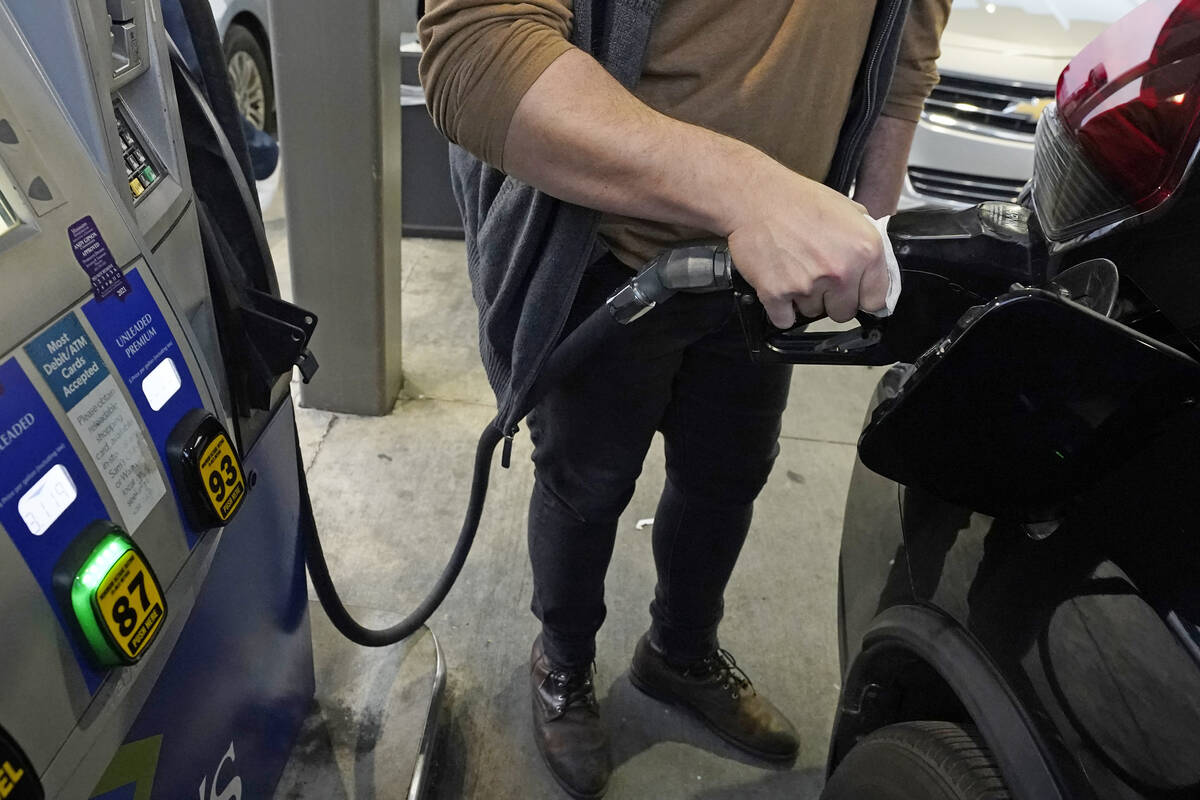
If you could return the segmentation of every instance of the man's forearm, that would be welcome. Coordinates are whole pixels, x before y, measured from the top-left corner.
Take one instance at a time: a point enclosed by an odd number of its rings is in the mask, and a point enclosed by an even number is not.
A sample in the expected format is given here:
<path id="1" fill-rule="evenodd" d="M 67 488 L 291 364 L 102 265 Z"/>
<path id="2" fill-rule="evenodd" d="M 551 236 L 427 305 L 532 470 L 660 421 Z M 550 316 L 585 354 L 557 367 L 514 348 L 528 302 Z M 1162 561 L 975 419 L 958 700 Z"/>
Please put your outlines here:
<path id="1" fill-rule="evenodd" d="M 856 181 L 854 199 L 867 208 L 871 216 L 878 218 L 895 212 L 904 182 L 908 158 L 916 130 L 916 123 L 894 117 L 881 116 L 868 139 Z"/>
<path id="2" fill-rule="evenodd" d="M 594 59 L 580 51 L 569 51 L 558 58 L 523 97 L 511 121 L 505 145 L 504 171 L 561 199 L 611 213 L 690 226 L 725 237 L 737 226 L 734 209 L 747 203 L 732 195 L 744 193 L 756 174 L 782 168 L 771 159 L 743 142 L 668 117 L 644 105 L 607 73 Z"/>
<path id="3" fill-rule="evenodd" d="M 727 238 L 737 269 L 756 290 L 773 322 L 781 328 L 793 325 L 796 309 L 810 318 L 827 314 L 837 321 L 849 320 L 860 306 L 870 311 L 884 306 L 888 283 L 880 236 L 862 215 L 862 209 L 823 185 L 798 175 L 746 143 L 668 117 L 642 104 L 589 56 L 574 49 L 558 57 L 522 96 L 507 130 L 504 152 L 504 171 L 550 194 L 579 205 L 632 217 L 686 225 Z"/>

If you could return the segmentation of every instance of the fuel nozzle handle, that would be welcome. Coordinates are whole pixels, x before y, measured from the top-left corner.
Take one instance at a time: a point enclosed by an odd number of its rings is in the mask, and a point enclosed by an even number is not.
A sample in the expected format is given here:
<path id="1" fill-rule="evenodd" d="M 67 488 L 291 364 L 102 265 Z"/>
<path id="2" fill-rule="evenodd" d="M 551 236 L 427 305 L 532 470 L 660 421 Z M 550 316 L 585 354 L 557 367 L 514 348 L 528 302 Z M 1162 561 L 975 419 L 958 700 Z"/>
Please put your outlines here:
<path id="1" fill-rule="evenodd" d="M 704 293 L 731 289 L 733 282 L 733 264 L 727 247 L 710 245 L 686 245 L 664 251 L 647 264 L 642 271 L 608 298 L 606 305 L 613 318 L 622 325 L 629 324 L 679 292 Z"/>

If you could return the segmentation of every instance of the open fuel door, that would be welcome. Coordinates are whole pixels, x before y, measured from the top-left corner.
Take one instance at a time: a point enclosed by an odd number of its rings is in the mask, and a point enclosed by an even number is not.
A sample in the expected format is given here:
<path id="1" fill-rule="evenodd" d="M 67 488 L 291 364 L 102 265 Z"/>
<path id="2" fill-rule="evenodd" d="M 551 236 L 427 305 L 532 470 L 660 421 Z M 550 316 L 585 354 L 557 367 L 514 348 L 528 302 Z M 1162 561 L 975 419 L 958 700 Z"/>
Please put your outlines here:
<path id="1" fill-rule="evenodd" d="M 224 126 L 217 111 L 221 103 L 210 104 L 204 89 L 192 75 L 177 52 L 172 56 L 171 67 L 196 199 L 198 223 L 223 358 L 231 388 L 232 404 L 237 412 L 237 434 L 243 451 L 249 449 L 274 411 L 289 395 L 289 383 L 293 367 L 297 367 L 306 383 L 318 368 L 308 345 L 317 323 L 316 315 L 280 298 L 276 275 L 253 185 L 235 153 L 245 150 L 244 142 L 236 141 L 241 129 Z"/>
<path id="2" fill-rule="evenodd" d="M 1093 268 L 1090 274 L 1077 272 L 1048 291 L 1031 288 L 1014 291 L 966 313 L 948 336 L 918 359 L 897 393 L 877 407 L 859 442 L 860 459 L 872 470 L 904 485 L 915 486 L 976 511 L 1021 522 L 1058 520 L 1070 503 L 1154 438 L 1168 433 L 1183 413 L 1194 412 L 1200 392 L 1200 364 L 1179 351 L 1104 316 L 1112 300 L 1096 288 L 1116 281 Z"/>

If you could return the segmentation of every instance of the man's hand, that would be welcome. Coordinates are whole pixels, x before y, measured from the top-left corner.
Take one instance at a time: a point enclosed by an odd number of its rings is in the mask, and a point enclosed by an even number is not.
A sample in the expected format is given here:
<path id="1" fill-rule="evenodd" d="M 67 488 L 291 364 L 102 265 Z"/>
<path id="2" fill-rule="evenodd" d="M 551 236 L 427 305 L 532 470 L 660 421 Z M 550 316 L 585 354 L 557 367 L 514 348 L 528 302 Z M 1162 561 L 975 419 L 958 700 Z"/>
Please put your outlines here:
<path id="1" fill-rule="evenodd" d="M 838 321 L 850 320 L 859 306 L 871 311 L 885 306 L 888 278 L 879 234 L 864 217 L 864 208 L 820 184 L 792 172 L 749 144 L 664 116 L 641 103 L 589 56 L 574 49 L 557 58 L 523 95 L 507 131 L 503 167 L 508 173 L 563 200 L 603 211 L 699 228 L 728 239 L 736 267 L 759 294 L 774 325 L 783 328 L 794 324 L 796 307 L 807 317 L 829 316 Z"/>
<path id="2" fill-rule="evenodd" d="M 879 233 L 864 216 L 865 209 L 832 190 L 777 166 L 766 180 L 750 182 L 746 205 L 728 237 L 731 255 L 738 270 L 755 289 L 775 327 L 790 328 L 796 321 L 795 311 L 813 319 L 825 315 L 840 323 L 853 318 L 859 307 L 872 311 L 885 307 L 889 278 Z"/>

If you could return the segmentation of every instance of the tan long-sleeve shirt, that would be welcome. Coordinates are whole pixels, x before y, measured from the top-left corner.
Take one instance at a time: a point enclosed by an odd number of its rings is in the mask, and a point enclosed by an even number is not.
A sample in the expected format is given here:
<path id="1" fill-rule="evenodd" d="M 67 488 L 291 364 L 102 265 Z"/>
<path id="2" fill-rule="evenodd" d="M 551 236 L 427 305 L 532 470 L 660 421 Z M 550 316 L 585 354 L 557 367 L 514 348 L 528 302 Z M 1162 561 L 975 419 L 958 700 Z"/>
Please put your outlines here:
<path id="1" fill-rule="evenodd" d="M 744 140 L 800 174 L 822 181 L 829 168 L 868 38 L 875 4 L 866 0 L 664 0 L 652 32 L 642 77 L 634 92 L 640 100 L 666 115 Z M 504 146 L 510 121 L 523 94 L 554 60 L 569 49 L 573 0 L 526 0 L 517 3 L 488 0 L 430 0 L 419 28 L 423 49 L 420 74 L 434 122 L 450 139 L 503 170 Z M 912 0 L 893 83 L 883 114 L 914 121 L 937 78 L 938 41 L 950 10 L 950 0 Z M 636 267 L 673 242 L 705 237 L 706 232 L 658 222 L 605 215 L 599 232 L 622 262 Z"/>

